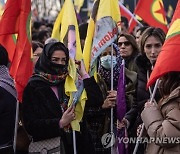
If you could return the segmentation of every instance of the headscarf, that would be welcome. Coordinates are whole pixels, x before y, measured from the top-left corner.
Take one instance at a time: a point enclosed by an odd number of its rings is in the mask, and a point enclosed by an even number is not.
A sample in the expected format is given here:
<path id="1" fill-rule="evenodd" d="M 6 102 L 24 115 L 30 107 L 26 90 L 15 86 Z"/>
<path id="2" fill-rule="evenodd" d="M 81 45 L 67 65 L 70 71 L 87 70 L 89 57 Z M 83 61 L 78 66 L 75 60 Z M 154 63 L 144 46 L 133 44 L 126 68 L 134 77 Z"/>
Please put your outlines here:
<path id="1" fill-rule="evenodd" d="M 56 86 L 57 85 L 63 81 L 64 81 L 68 73 L 68 68 L 69 52 L 68 50 L 63 43 L 59 42 L 51 42 L 53 43 L 49 43 L 44 46 L 42 53 L 37 62 L 35 66 L 35 72 L 30 80 L 40 80 L 45 82 L 52 86 Z M 66 56 L 66 64 L 64 65 L 60 64 L 56 64 L 52 62 L 51 61 L 51 57 L 55 50 L 61 50 L 61 53 L 63 50 Z"/>
<path id="2" fill-rule="evenodd" d="M 116 44 L 113 43 L 113 47 L 116 53 L 117 60 L 117 64 L 114 66 L 113 71 L 113 89 L 115 90 L 117 89 L 118 81 L 120 70 L 121 65 L 122 61 L 122 58 L 121 58 L 119 49 Z M 103 79 L 105 82 L 107 86 L 108 90 L 110 90 L 111 86 L 111 70 L 109 70 L 105 68 L 101 65 L 99 65 L 99 69 L 98 70 L 99 74 Z"/>
<path id="3" fill-rule="evenodd" d="M 8 68 L 4 65 L 0 65 L 0 87 L 4 88 L 6 91 L 7 91 L 17 99 L 17 94 L 13 79 L 12 78 L 9 74 L 9 72 Z"/>

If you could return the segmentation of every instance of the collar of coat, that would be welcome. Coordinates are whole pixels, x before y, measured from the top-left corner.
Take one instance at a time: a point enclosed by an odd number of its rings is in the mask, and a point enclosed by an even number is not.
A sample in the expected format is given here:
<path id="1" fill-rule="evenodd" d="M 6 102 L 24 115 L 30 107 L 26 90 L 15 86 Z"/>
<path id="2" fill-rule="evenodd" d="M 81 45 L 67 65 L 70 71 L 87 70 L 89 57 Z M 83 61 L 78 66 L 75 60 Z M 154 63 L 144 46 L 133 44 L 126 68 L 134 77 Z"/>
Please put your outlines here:
<path id="1" fill-rule="evenodd" d="M 162 100 L 161 106 L 162 106 L 167 103 L 171 100 L 174 99 L 179 98 L 180 101 L 180 86 L 178 87 L 172 91 L 168 97 Z"/>

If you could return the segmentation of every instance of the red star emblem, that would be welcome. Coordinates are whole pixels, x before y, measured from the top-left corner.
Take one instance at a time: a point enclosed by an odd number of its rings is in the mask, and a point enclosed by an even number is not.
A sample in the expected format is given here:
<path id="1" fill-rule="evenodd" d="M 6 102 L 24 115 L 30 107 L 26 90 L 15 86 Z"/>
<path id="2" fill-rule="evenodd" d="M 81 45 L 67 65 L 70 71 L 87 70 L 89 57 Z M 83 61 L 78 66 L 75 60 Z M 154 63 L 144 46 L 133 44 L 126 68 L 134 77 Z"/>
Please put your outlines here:
<path id="1" fill-rule="evenodd" d="M 160 2 L 162 1 L 159 1 L 160 9 L 154 12 L 157 13 L 162 14 L 164 22 L 166 21 L 166 14 L 162 3 Z"/>

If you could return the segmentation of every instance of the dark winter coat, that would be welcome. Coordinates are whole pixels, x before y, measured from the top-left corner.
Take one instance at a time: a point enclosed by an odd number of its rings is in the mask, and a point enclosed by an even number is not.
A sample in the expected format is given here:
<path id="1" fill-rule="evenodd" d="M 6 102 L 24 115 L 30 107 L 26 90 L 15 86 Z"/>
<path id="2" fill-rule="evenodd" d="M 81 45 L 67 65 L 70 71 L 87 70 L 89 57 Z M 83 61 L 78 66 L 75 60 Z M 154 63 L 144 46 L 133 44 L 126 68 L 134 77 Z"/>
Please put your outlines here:
<path id="1" fill-rule="evenodd" d="M 1 124 L 0 125 L 0 150 L 2 147 L 6 147 L 11 146 L 12 148 L 14 136 L 15 121 L 16 107 L 16 102 L 17 104 L 16 98 L 7 91 L 4 88 L 0 87 L 0 120 Z M 1 154 L 1 149 L 0 152 Z"/>
<path id="2" fill-rule="evenodd" d="M 68 134 L 64 130 L 59 128 L 59 121 L 61 118 L 63 113 L 62 112 L 61 107 L 59 101 L 49 85 L 44 82 L 38 81 L 31 81 L 33 82 L 29 82 L 25 89 L 23 97 L 23 115 L 25 127 L 27 131 L 32 137 L 34 141 L 37 141 L 51 138 L 60 136 L 62 138 L 65 148 L 66 154 L 70 154 L 73 153 L 73 148 L 72 133 Z M 91 137 L 89 134 L 89 132 L 86 127 L 85 120 L 82 120 L 81 124 L 81 131 L 80 133 L 76 133 L 77 143 L 77 148 L 78 154 L 82 153 L 83 154 L 88 152 L 90 154 L 90 153 L 94 153 L 94 148 L 92 144 Z M 96 100 L 91 97 L 98 98 L 98 91 L 95 89 L 97 86 L 95 81 L 94 78 L 84 79 L 84 86 L 87 92 L 88 99 L 95 102 Z"/>
<path id="3" fill-rule="evenodd" d="M 150 75 L 151 71 L 151 68 L 152 66 L 150 62 L 145 55 L 139 55 L 136 60 L 136 63 L 138 67 L 137 85 L 136 86 L 136 94 L 134 104 L 133 103 L 132 107 L 128 113 L 126 113 L 125 117 L 130 123 L 130 127 L 134 125 L 135 121 L 137 122 L 137 125 L 142 123 L 142 121 L 140 117 L 140 115 L 144 107 L 144 104 L 148 101 L 146 100 L 150 99 L 150 95 L 149 90 L 146 89 L 147 79 L 147 72 L 148 70 Z M 158 90 L 157 91 L 155 96 L 155 100 L 158 101 L 159 101 L 160 97 Z M 153 93 L 153 88 L 151 88 L 152 90 Z"/>

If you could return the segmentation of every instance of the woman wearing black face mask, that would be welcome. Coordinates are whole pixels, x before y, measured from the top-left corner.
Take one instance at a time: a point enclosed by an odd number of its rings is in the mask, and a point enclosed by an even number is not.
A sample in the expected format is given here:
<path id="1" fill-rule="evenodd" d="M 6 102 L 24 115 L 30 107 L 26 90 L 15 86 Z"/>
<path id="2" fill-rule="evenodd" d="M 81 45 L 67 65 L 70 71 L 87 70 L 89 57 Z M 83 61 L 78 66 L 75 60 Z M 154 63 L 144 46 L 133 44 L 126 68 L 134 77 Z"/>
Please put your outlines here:
<path id="1" fill-rule="evenodd" d="M 61 144 L 61 148 L 65 150 L 60 152 L 63 153 L 69 154 L 73 153 L 73 148 L 72 131 L 70 127 L 70 123 L 75 119 L 75 108 L 70 106 L 67 110 L 67 106 L 69 99 L 65 94 L 64 86 L 65 80 L 68 74 L 68 68 L 69 52 L 62 42 L 56 42 L 54 43 L 49 43 L 45 45 L 42 53 L 35 66 L 35 73 L 34 73 L 25 89 L 23 97 L 23 115 L 25 127 L 30 136 L 31 135 L 34 142 L 50 139 L 57 137 L 61 137 Z M 81 133 L 76 133 L 77 145 L 77 154 L 85 153 L 84 149 L 92 153 L 94 152 L 90 138 L 87 130 L 83 123 L 81 123 Z M 83 79 L 87 77 L 87 73 L 84 71 L 79 73 Z M 85 83 L 83 87 L 87 88 L 86 85 Z"/>

